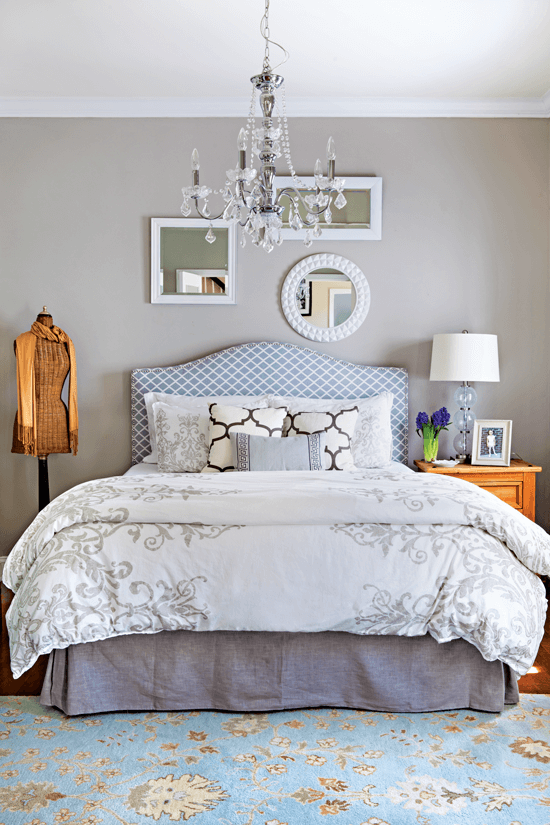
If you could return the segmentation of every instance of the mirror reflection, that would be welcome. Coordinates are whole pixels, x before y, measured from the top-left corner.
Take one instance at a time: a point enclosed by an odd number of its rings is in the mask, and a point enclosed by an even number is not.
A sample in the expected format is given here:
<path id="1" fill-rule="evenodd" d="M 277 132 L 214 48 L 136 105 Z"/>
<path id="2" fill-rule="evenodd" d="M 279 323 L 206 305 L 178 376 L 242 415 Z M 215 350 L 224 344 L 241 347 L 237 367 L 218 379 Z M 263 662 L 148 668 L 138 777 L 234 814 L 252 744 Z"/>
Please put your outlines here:
<path id="1" fill-rule="evenodd" d="M 226 295 L 228 255 L 227 229 L 217 228 L 215 233 L 222 243 L 210 244 L 206 241 L 204 228 L 196 228 L 162 227 L 160 231 L 160 261 L 161 291 L 163 295 Z"/>
<path id="2" fill-rule="evenodd" d="M 296 294 L 296 307 L 301 316 L 311 325 L 323 329 L 331 329 L 344 323 L 350 316 L 355 308 L 356 298 L 355 288 L 347 275 L 337 269 L 331 268 L 320 268 L 312 271 L 298 283 Z"/>

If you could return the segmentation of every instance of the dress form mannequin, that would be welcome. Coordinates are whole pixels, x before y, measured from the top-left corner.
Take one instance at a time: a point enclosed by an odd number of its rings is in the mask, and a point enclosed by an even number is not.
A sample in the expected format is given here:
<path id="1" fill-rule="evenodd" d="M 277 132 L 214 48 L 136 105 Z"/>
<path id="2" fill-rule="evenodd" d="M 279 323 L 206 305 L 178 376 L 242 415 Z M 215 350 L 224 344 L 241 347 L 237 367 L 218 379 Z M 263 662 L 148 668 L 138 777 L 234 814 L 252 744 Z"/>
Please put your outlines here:
<path id="1" fill-rule="evenodd" d="M 67 408 L 61 398 L 62 389 L 70 368 L 70 362 L 67 343 L 43 338 L 36 338 L 34 359 L 35 407 L 34 411 L 36 436 L 33 454 L 37 456 L 39 461 L 39 510 L 49 503 L 49 493 L 47 459 L 50 453 L 70 453 L 69 420 Z M 13 433 L 12 453 L 24 454 L 29 452 L 19 438 L 18 425 L 18 417 L 16 416 Z M 46 307 L 38 314 L 36 321 L 49 329 L 53 328 L 53 320 Z M 17 340 L 13 344 L 17 356 Z"/>

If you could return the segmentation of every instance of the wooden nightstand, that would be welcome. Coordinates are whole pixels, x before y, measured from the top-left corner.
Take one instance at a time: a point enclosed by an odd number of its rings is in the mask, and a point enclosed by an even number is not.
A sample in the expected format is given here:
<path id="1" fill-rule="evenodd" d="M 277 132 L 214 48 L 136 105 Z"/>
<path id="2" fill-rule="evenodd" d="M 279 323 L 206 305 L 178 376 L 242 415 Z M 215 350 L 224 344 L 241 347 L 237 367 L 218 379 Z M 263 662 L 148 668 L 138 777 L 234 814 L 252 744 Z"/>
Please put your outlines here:
<path id="1" fill-rule="evenodd" d="M 512 459 L 510 467 L 476 466 L 469 464 L 459 464 L 450 468 L 438 467 L 424 461 L 415 460 L 414 463 L 420 471 L 445 475 L 466 480 L 492 493 L 505 502 L 522 513 L 531 520 L 535 521 L 535 499 L 536 473 L 541 472 L 542 468 L 517 459 Z"/>
<path id="2" fill-rule="evenodd" d="M 17 680 L 13 679 L 10 668 L 10 657 L 8 633 L 6 627 L 5 614 L 13 598 L 13 594 L 2 582 L 0 589 L 1 623 L 0 656 L 0 696 L 13 695 L 23 696 L 30 695 L 36 696 L 40 694 L 48 661 L 48 655 L 41 655 L 37 662 Z"/>

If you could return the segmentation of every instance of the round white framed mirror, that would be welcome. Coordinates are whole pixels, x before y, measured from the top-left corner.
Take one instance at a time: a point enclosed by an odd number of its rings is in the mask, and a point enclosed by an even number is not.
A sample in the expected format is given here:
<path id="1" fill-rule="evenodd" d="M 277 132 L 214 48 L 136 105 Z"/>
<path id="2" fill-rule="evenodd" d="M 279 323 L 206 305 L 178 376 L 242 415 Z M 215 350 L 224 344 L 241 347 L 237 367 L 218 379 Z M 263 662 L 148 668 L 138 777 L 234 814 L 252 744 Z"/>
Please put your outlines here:
<path id="1" fill-rule="evenodd" d="M 304 258 L 290 270 L 284 281 L 281 296 L 282 309 L 289 324 L 301 335 L 311 340 L 323 342 L 331 342 L 341 340 L 356 331 L 366 318 L 370 307 L 370 289 L 364 273 L 351 261 L 335 254 L 321 253 Z"/>

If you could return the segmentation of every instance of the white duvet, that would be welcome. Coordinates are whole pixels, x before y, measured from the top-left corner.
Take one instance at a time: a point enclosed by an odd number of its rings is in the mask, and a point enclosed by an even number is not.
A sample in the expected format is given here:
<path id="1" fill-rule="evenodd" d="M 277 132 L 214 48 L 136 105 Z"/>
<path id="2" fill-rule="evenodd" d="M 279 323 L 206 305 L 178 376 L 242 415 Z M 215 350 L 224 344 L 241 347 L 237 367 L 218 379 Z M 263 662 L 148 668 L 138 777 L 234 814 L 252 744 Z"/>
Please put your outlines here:
<path id="1" fill-rule="evenodd" d="M 131 633 L 154 633 L 164 630 L 343 631 L 359 634 L 421 635 L 428 633 L 441 643 L 461 636 L 475 646 L 487 660 L 502 659 L 521 675 L 532 665 L 543 633 L 546 602 L 543 585 L 535 574 L 550 574 L 550 539 L 546 532 L 497 498 L 467 482 L 430 474 L 396 472 L 391 469 L 352 472 L 271 472 L 180 475 L 130 475 L 84 483 L 59 497 L 40 513 L 9 555 L 2 580 L 16 594 L 7 615 L 13 675 L 17 678 L 33 664 L 38 655 L 73 644 Z"/>

